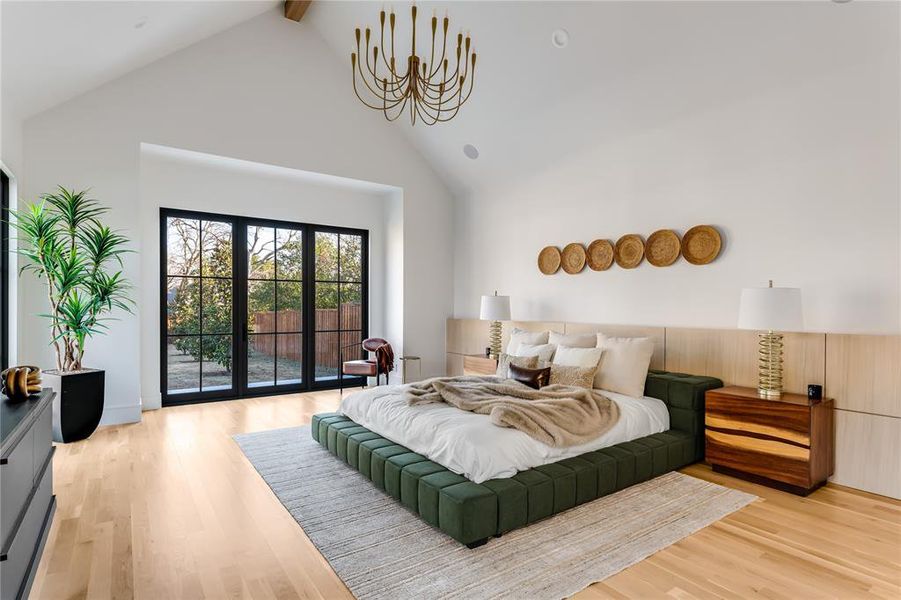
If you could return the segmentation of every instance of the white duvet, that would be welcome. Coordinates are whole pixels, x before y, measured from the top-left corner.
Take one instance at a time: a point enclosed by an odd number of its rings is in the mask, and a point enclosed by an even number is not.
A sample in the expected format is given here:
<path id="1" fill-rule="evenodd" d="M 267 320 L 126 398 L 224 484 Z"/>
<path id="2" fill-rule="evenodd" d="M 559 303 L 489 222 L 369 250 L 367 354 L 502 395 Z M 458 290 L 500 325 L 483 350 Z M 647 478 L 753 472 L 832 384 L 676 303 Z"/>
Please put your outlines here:
<path id="1" fill-rule="evenodd" d="M 339 411 L 361 425 L 396 443 L 406 447 L 477 483 L 491 479 L 511 477 L 520 471 L 667 430 L 669 426 L 669 414 L 663 401 L 647 397 L 631 397 L 611 392 L 602 392 L 620 407 L 620 419 L 610 430 L 589 443 L 567 448 L 555 448 L 540 442 L 517 430 L 499 427 L 491 423 L 489 416 L 476 414 L 438 403 L 409 406 L 400 393 L 402 386 L 382 386 L 358 392 L 343 398 Z"/>

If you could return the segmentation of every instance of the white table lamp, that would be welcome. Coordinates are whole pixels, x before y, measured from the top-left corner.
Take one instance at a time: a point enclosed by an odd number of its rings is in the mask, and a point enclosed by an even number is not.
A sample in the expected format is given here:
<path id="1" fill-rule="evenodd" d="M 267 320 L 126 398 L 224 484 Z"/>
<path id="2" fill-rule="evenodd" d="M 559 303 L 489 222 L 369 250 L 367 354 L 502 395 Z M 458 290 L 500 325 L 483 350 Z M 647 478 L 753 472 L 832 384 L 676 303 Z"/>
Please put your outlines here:
<path id="1" fill-rule="evenodd" d="M 801 292 L 799 288 L 790 288 L 774 287 L 771 280 L 767 288 L 746 288 L 742 290 L 738 325 L 739 329 L 759 330 L 758 371 L 758 394 L 763 397 L 777 398 L 781 396 L 783 381 L 783 336 L 781 332 L 803 330 Z"/>
<path id="2" fill-rule="evenodd" d="M 502 326 L 501 321 L 510 320 L 510 296 L 499 296 L 495 290 L 495 295 L 485 295 L 481 296 L 480 314 L 480 319 L 490 321 L 489 329 L 490 355 L 491 358 L 497 359 L 501 353 L 502 331 Z"/>

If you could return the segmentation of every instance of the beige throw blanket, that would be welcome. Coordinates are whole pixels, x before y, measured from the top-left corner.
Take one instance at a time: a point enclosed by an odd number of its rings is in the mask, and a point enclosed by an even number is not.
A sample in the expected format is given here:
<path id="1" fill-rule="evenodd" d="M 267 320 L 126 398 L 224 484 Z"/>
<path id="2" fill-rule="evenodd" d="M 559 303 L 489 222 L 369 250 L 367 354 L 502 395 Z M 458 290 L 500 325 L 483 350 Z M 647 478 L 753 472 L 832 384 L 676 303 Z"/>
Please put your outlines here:
<path id="1" fill-rule="evenodd" d="M 494 377 L 481 377 L 466 376 L 432 379 L 409 385 L 404 393 L 409 406 L 442 401 L 462 410 L 488 415 L 494 425 L 516 429 L 545 444 L 555 447 L 575 446 L 594 440 L 609 430 L 619 420 L 619 408 L 615 403 L 597 391 L 562 385 L 552 385 L 536 390 L 518 382 Z"/>

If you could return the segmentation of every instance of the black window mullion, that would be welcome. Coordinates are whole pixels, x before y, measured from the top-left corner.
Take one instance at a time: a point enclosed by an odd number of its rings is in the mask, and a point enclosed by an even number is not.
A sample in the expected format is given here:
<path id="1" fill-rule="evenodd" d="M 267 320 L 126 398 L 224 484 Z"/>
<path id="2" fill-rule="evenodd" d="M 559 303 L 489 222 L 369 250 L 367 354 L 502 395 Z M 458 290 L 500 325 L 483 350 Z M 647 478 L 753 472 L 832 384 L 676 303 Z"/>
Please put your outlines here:
<path id="1" fill-rule="evenodd" d="M 10 354 L 10 333 L 9 329 L 10 321 L 9 317 L 10 307 L 9 290 L 10 286 L 9 267 L 10 238 L 8 221 L 10 205 L 9 194 L 10 181 L 6 173 L 0 170 L 0 212 L 0 329 L 2 329 L 2 336 L 0 336 L 0 370 L 5 369 L 9 366 Z"/>
<path id="2" fill-rule="evenodd" d="M 302 335 L 303 356 L 302 373 L 307 385 L 311 387 L 315 382 L 315 365 L 316 361 L 315 350 L 317 332 L 315 325 L 315 310 L 316 306 L 315 297 L 316 288 L 315 273 L 315 233 L 310 225 L 304 225 L 302 231 L 302 304 L 303 308 L 302 321 L 302 330 L 306 332 Z"/>

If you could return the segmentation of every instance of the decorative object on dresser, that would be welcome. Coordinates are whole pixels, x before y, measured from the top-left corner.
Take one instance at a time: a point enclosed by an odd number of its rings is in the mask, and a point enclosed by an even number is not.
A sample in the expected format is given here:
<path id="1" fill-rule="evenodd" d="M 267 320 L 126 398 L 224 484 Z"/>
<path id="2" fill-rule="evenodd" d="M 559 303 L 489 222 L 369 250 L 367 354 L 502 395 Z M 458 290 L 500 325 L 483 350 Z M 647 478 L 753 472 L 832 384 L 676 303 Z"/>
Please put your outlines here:
<path id="1" fill-rule="evenodd" d="M 719 231 L 711 225 L 698 225 L 688 230 L 682 238 L 681 248 L 683 257 L 692 265 L 704 265 L 713 262 L 718 256 L 722 246 L 722 240 Z"/>
<path id="2" fill-rule="evenodd" d="M 485 295 L 481 296 L 480 315 L 480 319 L 490 321 L 489 330 L 490 353 L 489 357 L 495 359 L 499 358 L 502 348 L 502 326 L 501 321 L 510 320 L 510 296 L 499 296 L 496 290 L 493 296 Z"/>
<path id="3" fill-rule="evenodd" d="M 582 244 L 576 243 L 570 243 L 565 246 L 562 253 L 562 267 L 565 272 L 569 274 L 577 274 L 583 271 L 586 261 L 586 252 Z"/>
<path id="4" fill-rule="evenodd" d="M 614 251 L 614 257 L 616 262 L 621 268 L 628 269 L 632 269 L 638 266 L 642 261 L 644 257 L 644 242 L 639 234 L 626 234 L 619 238 L 616 243 Z"/>
<path id="5" fill-rule="evenodd" d="M 753 388 L 727 387 L 707 391 L 705 416 L 706 436 L 706 459 L 716 471 L 740 477 L 805 496 L 825 483 L 834 470 L 834 428 L 833 399 L 814 400 L 799 394 L 784 394 L 779 398 L 761 398 Z"/>
<path id="6" fill-rule="evenodd" d="M 56 506 L 53 490 L 52 446 L 53 391 L 47 388 L 23 401 L 15 402 L 0 396 L 0 501 L 2 516 L 2 529 L 0 539 L 0 596 L 3 600 L 27 598 L 38 566 Z"/>
<path id="7" fill-rule="evenodd" d="M 561 254 L 559 249 L 555 246 L 546 246 L 540 252 L 538 258 L 538 265 L 540 272 L 546 275 L 550 275 L 554 274 L 560 269 L 561 263 Z"/>
<path id="8" fill-rule="evenodd" d="M 738 325 L 739 329 L 759 330 L 758 369 L 758 392 L 761 397 L 780 398 L 783 386 L 783 336 L 781 332 L 802 331 L 803 321 L 800 289 L 774 287 L 771 279 L 767 288 L 746 288 L 742 290 Z"/>
<path id="9" fill-rule="evenodd" d="M 18 366 L 11 367 L 0 372 L 0 392 L 8 397 L 10 401 L 18 401 L 26 399 L 31 395 L 41 392 L 41 372 L 39 368 L 34 366 Z"/>
<path id="10" fill-rule="evenodd" d="M 122 256 L 131 251 L 125 248 L 129 240 L 103 224 L 100 219 L 108 210 L 89 197 L 86 191 L 75 191 L 59 187 L 56 193 L 43 195 L 39 202 L 18 211 L 10 211 L 14 218 L 11 224 L 18 230 L 20 243 L 19 253 L 24 259 L 23 271 L 29 271 L 46 283 L 50 307 L 48 333 L 56 358 L 56 371 L 45 371 L 45 380 L 56 392 L 54 403 L 54 440 L 60 442 L 75 441 L 89 437 L 99 423 L 103 411 L 105 378 L 103 371 L 82 367 L 87 339 L 105 332 L 109 312 L 118 309 L 130 312 L 133 302 L 128 296 L 131 288 L 122 271 Z"/>
<path id="11" fill-rule="evenodd" d="M 645 245 L 645 255 L 648 262 L 652 265 L 658 267 L 664 267 L 672 265 L 679 258 L 681 250 L 681 241 L 678 235 L 672 229 L 663 229 L 653 232 L 648 238 Z"/>
<path id="12" fill-rule="evenodd" d="M 491 358 L 478 355 L 467 355 L 463 357 L 463 375 L 495 375 L 498 367 L 498 359 Z"/>

